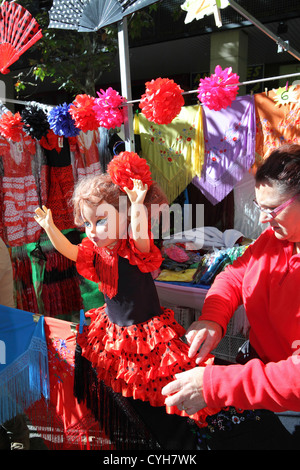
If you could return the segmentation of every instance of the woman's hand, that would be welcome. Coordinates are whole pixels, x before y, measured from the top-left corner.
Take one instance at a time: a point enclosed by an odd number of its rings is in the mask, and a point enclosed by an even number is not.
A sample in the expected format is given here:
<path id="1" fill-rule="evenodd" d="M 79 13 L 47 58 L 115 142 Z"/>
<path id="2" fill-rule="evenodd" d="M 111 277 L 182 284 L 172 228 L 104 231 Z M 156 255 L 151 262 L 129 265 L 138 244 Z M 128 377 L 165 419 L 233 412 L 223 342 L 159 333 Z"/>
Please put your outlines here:
<path id="1" fill-rule="evenodd" d="M 201 320 L 192 323 L 185 334 L 187 341 L 190 346 L 189 351 L 189 357 L 192 358 L 197 354 L 195 360 L 198 365 L 205 360 L 207 356 L 218 344 L 222 338 L 223 334 L 222 327 L 218 323 L 211 321 L 201 321 Z"/>
<path id="2" fill-rule="evenodd" d="M 196 367 L 192 369 L 175 375 L 175 380 L 166 385 L 162 390 L 162 395 L 166 395 L 165 404 L 167 406 L 176 406 L 180 410 L 184 410 L 188 415 L 192 415 L 201 409 L 206 407 L 206 403 L 203 394 L 203 378 L 205 367 Z"/>
<path id="3" fill-rule="evenodd" d="M 41 207 L 43 208 L 38 207 L 40 208 L 35 209 L 35 214 L 34 218 L 39 225 L 46 231 L 52 226 L 54 225 L 51 209 L 47 209 L 46 205 Z"/>

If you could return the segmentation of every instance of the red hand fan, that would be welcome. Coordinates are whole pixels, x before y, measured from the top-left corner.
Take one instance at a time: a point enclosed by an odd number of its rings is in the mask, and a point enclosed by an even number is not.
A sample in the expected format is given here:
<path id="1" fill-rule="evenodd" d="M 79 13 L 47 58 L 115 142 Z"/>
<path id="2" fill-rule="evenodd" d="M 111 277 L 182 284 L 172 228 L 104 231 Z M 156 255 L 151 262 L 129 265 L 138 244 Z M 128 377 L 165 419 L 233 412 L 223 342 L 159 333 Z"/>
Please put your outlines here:
<path id="1" fill-rule="evenodd" d="M 21 55 L 43 36 L 40 26 L 28 11 L 20 5 L 3 1 L 0 7 L 0 71 L 4 74 L 9 73 L 8 67 L 13 63 L 17 61 Z"/>

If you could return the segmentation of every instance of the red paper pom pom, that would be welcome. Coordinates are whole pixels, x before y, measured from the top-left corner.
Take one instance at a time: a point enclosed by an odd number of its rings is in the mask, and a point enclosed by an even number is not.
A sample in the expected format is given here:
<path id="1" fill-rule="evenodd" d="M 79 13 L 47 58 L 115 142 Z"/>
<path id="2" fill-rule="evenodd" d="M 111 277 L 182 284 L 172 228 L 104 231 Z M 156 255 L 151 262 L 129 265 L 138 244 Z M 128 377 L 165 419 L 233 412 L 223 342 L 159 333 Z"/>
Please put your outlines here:
<path id="1" fill-rule="evenodd" d="M 81 94 L 77 95 L 70 107 L 69 112 L 75 122 L 75 125 L 84 132 L 96 130 L 100 127 L 94 111 L 93 107 L 95 103 L 95 98 L 85 94 Z"/>
<path id="2" fill-rule="evenodd" d="M 181 109 L 184 104 L 184 100 L 182 94 L 183 90 L 174 81 L 167 78 L 163 79 L 159 78 L 150 82 L 146 82 L 146 91 L 144 95 L 142 95 L 139 107 L 141 108 L 142 112 L 149 121 L 159 124 L 169 124 L 180 113 Z"/>
<path id="3" fill-rule="evenodd" d="M 136 179 L 141 180 L 143 184 L 147 184 L 149 189 L 152 183 L 151 174 L 148 164 L 145 159 L 141 158 L 134 152 L 125 151 L 114 157 L 108 165 L 107 170 L 113 182 L 117 185 L 124 191 L 124 186 L 131 190 L 133 187 L 133 183 L 132 179 Z"/>
<path id="4" fill-rule="evenodd" d="M 20 113 L 18 112 L 14 114 L 10 111 L 6 112 L 8 113 L 3 114 L 0 120 L 0 132 L 3 137 L 14 142 L 20 142 L 23 136 L 25 136 L 25 132 L 23 130 L 23 126 L 24 124 L 21 117 Z"/>
<path id="5" fill-rule="evenodd" d="M 239 76 L 232 72 L 232 67 L 226 68 L 224 70 L 218 65 L 215 69 L 215 73 L 210 76 L 212 77 L 205 77 L 204 79 L 200 79 L 200 82 L 198 90 L 199 94 L 197 95 L 199 100 L 210 109 L 213 110 L 218 111 L 232 105 L 230 104 L 234 101 L 238 92 L 239 88 L 237 84 L 239 81 Z"/>
<path id="6" fill-rule="evenodd" d="M 50 129 L 47 134 L 47 135 L 42 137 L 39 142 L 42 147 L 48 150 L 52 150 L 55 149 L 59 154 L 61 151 L 62 147 L 60 147 L 59 143 L 59 139 L 63 138 L 55 135 L 52 129 Z"/>

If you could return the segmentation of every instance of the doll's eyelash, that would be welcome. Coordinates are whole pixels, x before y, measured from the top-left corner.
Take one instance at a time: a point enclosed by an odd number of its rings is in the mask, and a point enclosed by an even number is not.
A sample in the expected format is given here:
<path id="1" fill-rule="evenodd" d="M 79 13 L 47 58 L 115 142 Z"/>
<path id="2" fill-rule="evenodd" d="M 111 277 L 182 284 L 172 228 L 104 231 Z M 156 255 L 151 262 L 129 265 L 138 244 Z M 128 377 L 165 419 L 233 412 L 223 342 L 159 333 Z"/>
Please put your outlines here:
<path id="1" fill-rule="evenodd" d="M 96 222 L 96 225 L 104 225 L 107 221 L 107 217 L 100 219 Z"/>
<path id="2" fill-rule="evenodd" d="M 96 223 L 96 225 L 104 225 L 107 221 L 107 217 L 99 219 L 98 219 Z M 87 228 L 91 226 L 90 222 L 85 221 L 83 224 L 83 226 Z"/>

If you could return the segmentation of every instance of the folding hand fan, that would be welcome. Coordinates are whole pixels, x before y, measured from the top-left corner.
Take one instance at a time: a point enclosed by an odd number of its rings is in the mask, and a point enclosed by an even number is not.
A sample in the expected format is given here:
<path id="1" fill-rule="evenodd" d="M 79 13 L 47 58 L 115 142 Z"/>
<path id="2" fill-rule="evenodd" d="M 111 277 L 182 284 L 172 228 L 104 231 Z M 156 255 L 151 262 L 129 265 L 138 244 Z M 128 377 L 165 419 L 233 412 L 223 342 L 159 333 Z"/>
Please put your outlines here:
<path id="1" fill-rule="evenodd" d="M 112 24 L 121 20 L 123 15 L 123 10 L 121 5 L 118 0 L 90 0 L 86 7 L 85 7 L 83 11 L 82 16 L 79 22 L 79 32 L 90 31 L 96 31 L 105 26 Z"/>
<path id="2" fill-rule="evenodd" d="M 146 6 L 156 2 L 158 0 L 53 0 L 53 5 L 49 12 L 50 21 L 48 26 L 51 28 L 72 29 L 81 32 L 90 32 L 99 30 L 101 28 L 119 21 L 125 16 Z"/>
<path id="3" fill-rule="evenodd" d="M 42 37 L 42 32 L 40 26 L 28 11 L 20 5 L 3 1 L 0 7 L 0 71 L 4 74 L 9 73 L 8 67 L 13 63 L 17 61 L 21 55 Z"/>
<path id="4" fill-rule="evenodd" d="M 81 17 L 84 6 L 89 3 L 89 0 L 53 0 L 53 5 L 49 12 L 49 16 L 50 20 L 49 25 L 50 28 L 56 28 L 63 29 L 78 30 L 79 21 Z"/>

